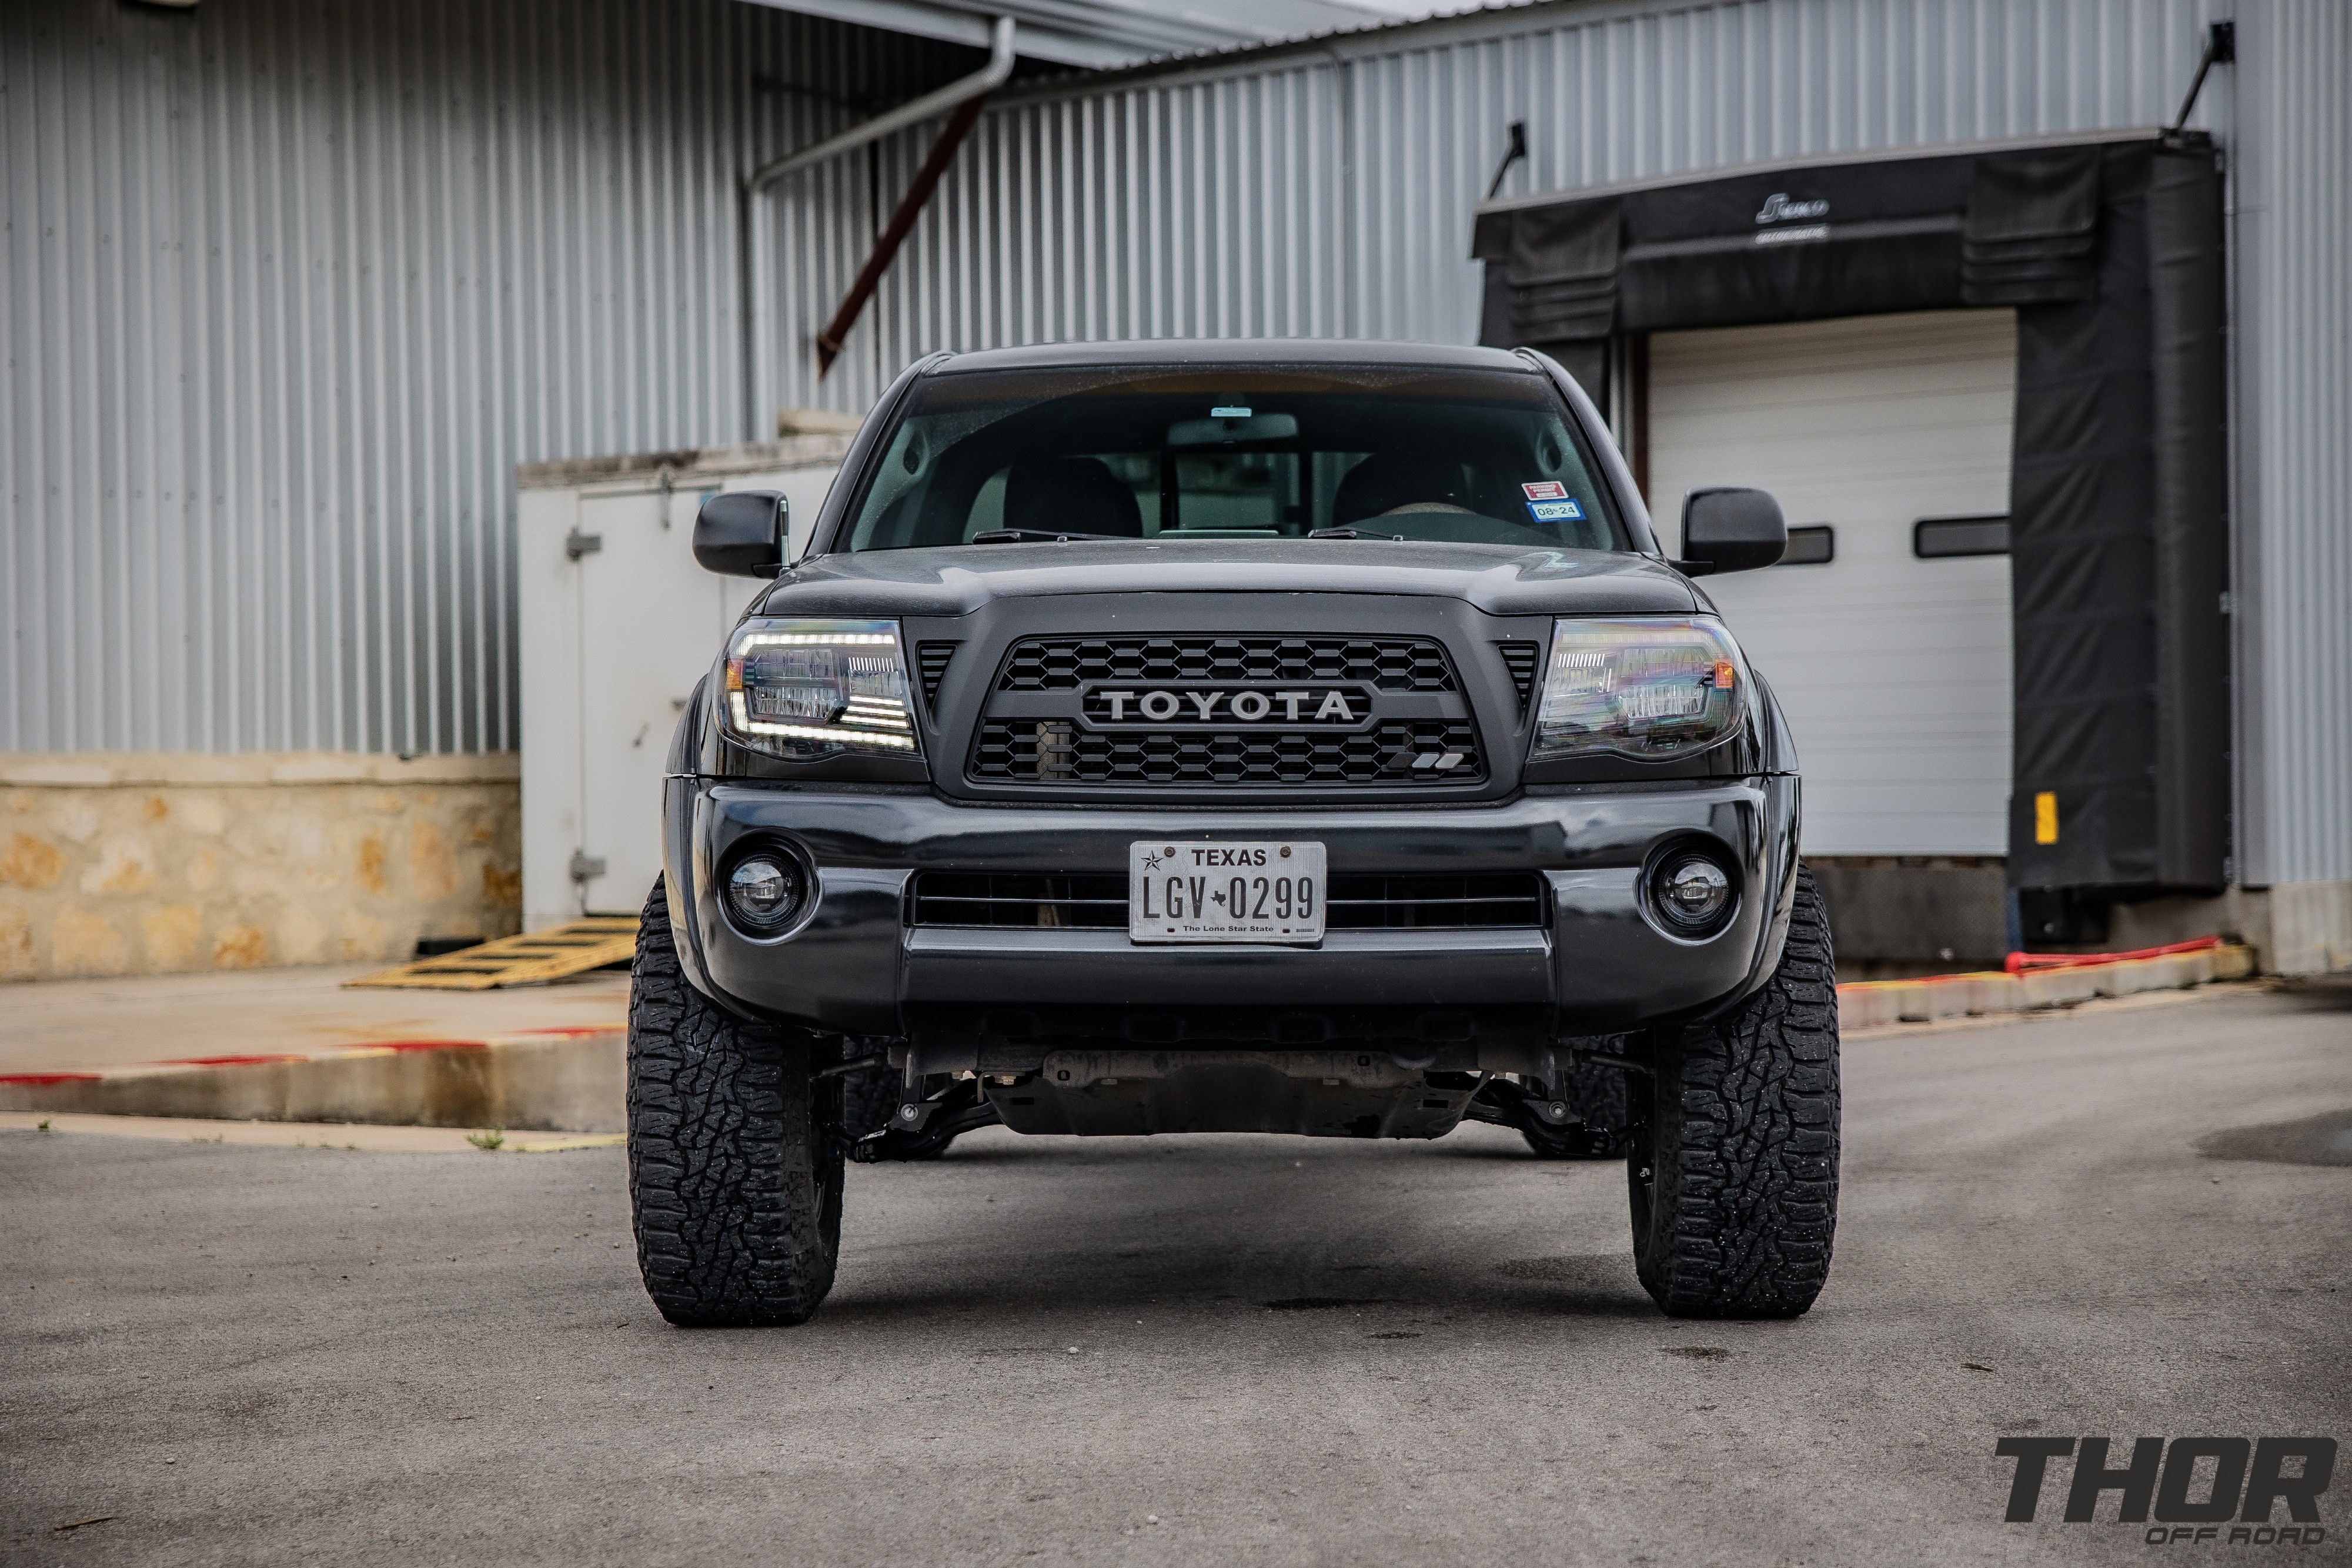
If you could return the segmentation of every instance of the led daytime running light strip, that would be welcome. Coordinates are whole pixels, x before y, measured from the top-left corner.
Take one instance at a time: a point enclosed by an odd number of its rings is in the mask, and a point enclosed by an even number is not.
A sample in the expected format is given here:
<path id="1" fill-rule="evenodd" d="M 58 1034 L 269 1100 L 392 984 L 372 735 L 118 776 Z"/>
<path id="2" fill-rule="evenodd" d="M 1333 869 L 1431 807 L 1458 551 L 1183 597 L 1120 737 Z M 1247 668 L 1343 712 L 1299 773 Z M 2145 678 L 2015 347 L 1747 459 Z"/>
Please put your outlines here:
<path id="1" fill-rule="evenodd" d="M 836 741 L 842 739 L 845 732 L 839 728 L 753 721 L 749 717 L 745 702 L 740 692 L 729 695 L 736 729 L 746 734 L 818 741 Z M 915 745 L 911 736 L 860 729 L 855 732 L 860 742 L 911 750 Z"/>
<path id="2" fill-rule="evenodd" d="M 740 640 L 740 647 L 788 645 L 865 645 L 897 646 L 896 633 L 793 633 L 747 632 Z"/>
<path id="3" fill-rule="evenodd" d="M 846 708 L 836 716 L 838 722 L 861 725 L 878 725 L 902 729 L 910 727 L 903 706 L 894 703 L 887 704 L 877 699 L 852 697 Z"/>

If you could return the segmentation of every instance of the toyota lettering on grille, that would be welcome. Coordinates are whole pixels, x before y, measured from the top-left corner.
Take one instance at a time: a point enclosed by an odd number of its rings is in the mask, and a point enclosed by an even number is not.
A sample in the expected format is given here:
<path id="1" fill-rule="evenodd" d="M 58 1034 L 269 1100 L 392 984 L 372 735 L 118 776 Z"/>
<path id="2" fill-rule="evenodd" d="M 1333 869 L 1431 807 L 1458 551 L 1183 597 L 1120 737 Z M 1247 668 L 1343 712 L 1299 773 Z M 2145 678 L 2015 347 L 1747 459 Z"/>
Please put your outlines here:
<path id="1" fill-rule="evenodd" d="M 1091 727 L 1213 725 L 1223 727 L 1273 725 L 1289 728 L 1354 728 L 1370 720 L 1372 694 L 1364 686 L 1308 684 L 1273 686 L 1167 685 L 1137 683 L 1090 685 L 1081 694 L 1081 716 Z"/>

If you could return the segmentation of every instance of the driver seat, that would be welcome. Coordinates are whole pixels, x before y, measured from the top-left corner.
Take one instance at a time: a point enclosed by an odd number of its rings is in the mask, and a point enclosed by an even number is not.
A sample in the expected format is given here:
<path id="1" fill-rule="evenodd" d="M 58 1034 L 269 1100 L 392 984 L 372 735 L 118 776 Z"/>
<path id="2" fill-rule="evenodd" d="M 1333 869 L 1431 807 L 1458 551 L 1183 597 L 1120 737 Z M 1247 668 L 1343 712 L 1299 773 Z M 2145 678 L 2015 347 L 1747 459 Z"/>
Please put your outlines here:
<path id="1" fill-rule="evenodd" d="M 1027 457 L 1013 464 L 1008 471 L 1003 509 L 1004 527 L 1141 538 L 1144 527 L 1135 492 L 1118 478 L 1099 458 L 1078 456 Z"/>
<path id="2" fill-rule="evenodd" d="M 1435 503 L 1473 509 L 1460 463 L 1423 454 L 1392 452 L 1371 455 L 1348 471 L 1339 483 L 1334 497 L 1333 524 L 1355 524 L 1407 505 Z"/>

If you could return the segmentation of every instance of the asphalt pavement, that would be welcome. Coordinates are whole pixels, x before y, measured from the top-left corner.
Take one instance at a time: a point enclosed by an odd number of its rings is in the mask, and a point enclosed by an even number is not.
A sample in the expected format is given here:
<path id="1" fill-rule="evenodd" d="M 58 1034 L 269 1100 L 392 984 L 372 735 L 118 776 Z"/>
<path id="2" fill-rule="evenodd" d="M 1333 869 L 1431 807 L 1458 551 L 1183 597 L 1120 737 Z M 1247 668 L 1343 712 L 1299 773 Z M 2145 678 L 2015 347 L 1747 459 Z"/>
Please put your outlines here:
<path id="1" fill-rule="evenodd" d="M 2005 1524 L 2011 1434 L 2136 1436 L 2352 1434 L 2352 990 L 2232 988 L 2220 995 L 2126 998 L 2066 1014 L 1848 1042 L 1843 1212 L 1832 1283 L 1809 1317 L 1769 1325 L 1672 1322 L 1653 1310 L 1630 1266 L 1622 1166 L 1538 1163 L 1514 1136 L 1475 1126 L 1433 1145 L 1214 1136 L 1082 1142 L 977 1134 L 932 1165 L 853 1168 L 839 1285 L 818 1319 L 799 1330 L 688 1333 L 662 1323 L 635 1278 L 621 1152 L 396 1154 L 0 1130 L 0 1558 L 11 1563 L 1790 1563 L 2345 1561 L 2352 1536 L 2352 1453 L 2326 1496 L 2320 1545 L 2148 1547 L 2107 1496 L 2094 1522 Z"/>

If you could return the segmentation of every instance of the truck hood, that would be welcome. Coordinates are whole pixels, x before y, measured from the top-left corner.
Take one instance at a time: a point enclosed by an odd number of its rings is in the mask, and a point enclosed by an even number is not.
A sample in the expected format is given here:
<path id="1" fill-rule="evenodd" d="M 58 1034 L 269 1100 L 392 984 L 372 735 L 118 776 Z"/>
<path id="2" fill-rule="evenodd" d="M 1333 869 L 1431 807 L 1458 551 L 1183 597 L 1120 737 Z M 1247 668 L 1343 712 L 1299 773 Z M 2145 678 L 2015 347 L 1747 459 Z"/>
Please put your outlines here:
<path id="1" fill-rule="evenodd" d="M 1499 615 L 1682 614 L 1709 607 L 1685 577 L 1656 559 L 1633 554 L 1433 542 L 1328 539 L 1236 539 L 1217 541 L 1020 543 L 833 554 L 808 559 L 780 577 L 754 605 L 753 613 L 820 617 L 961 616 L 1001 599 L 1128 593 L 1288 593 L 1433 596 L 1458 599 L 1486 613 Z"/>

